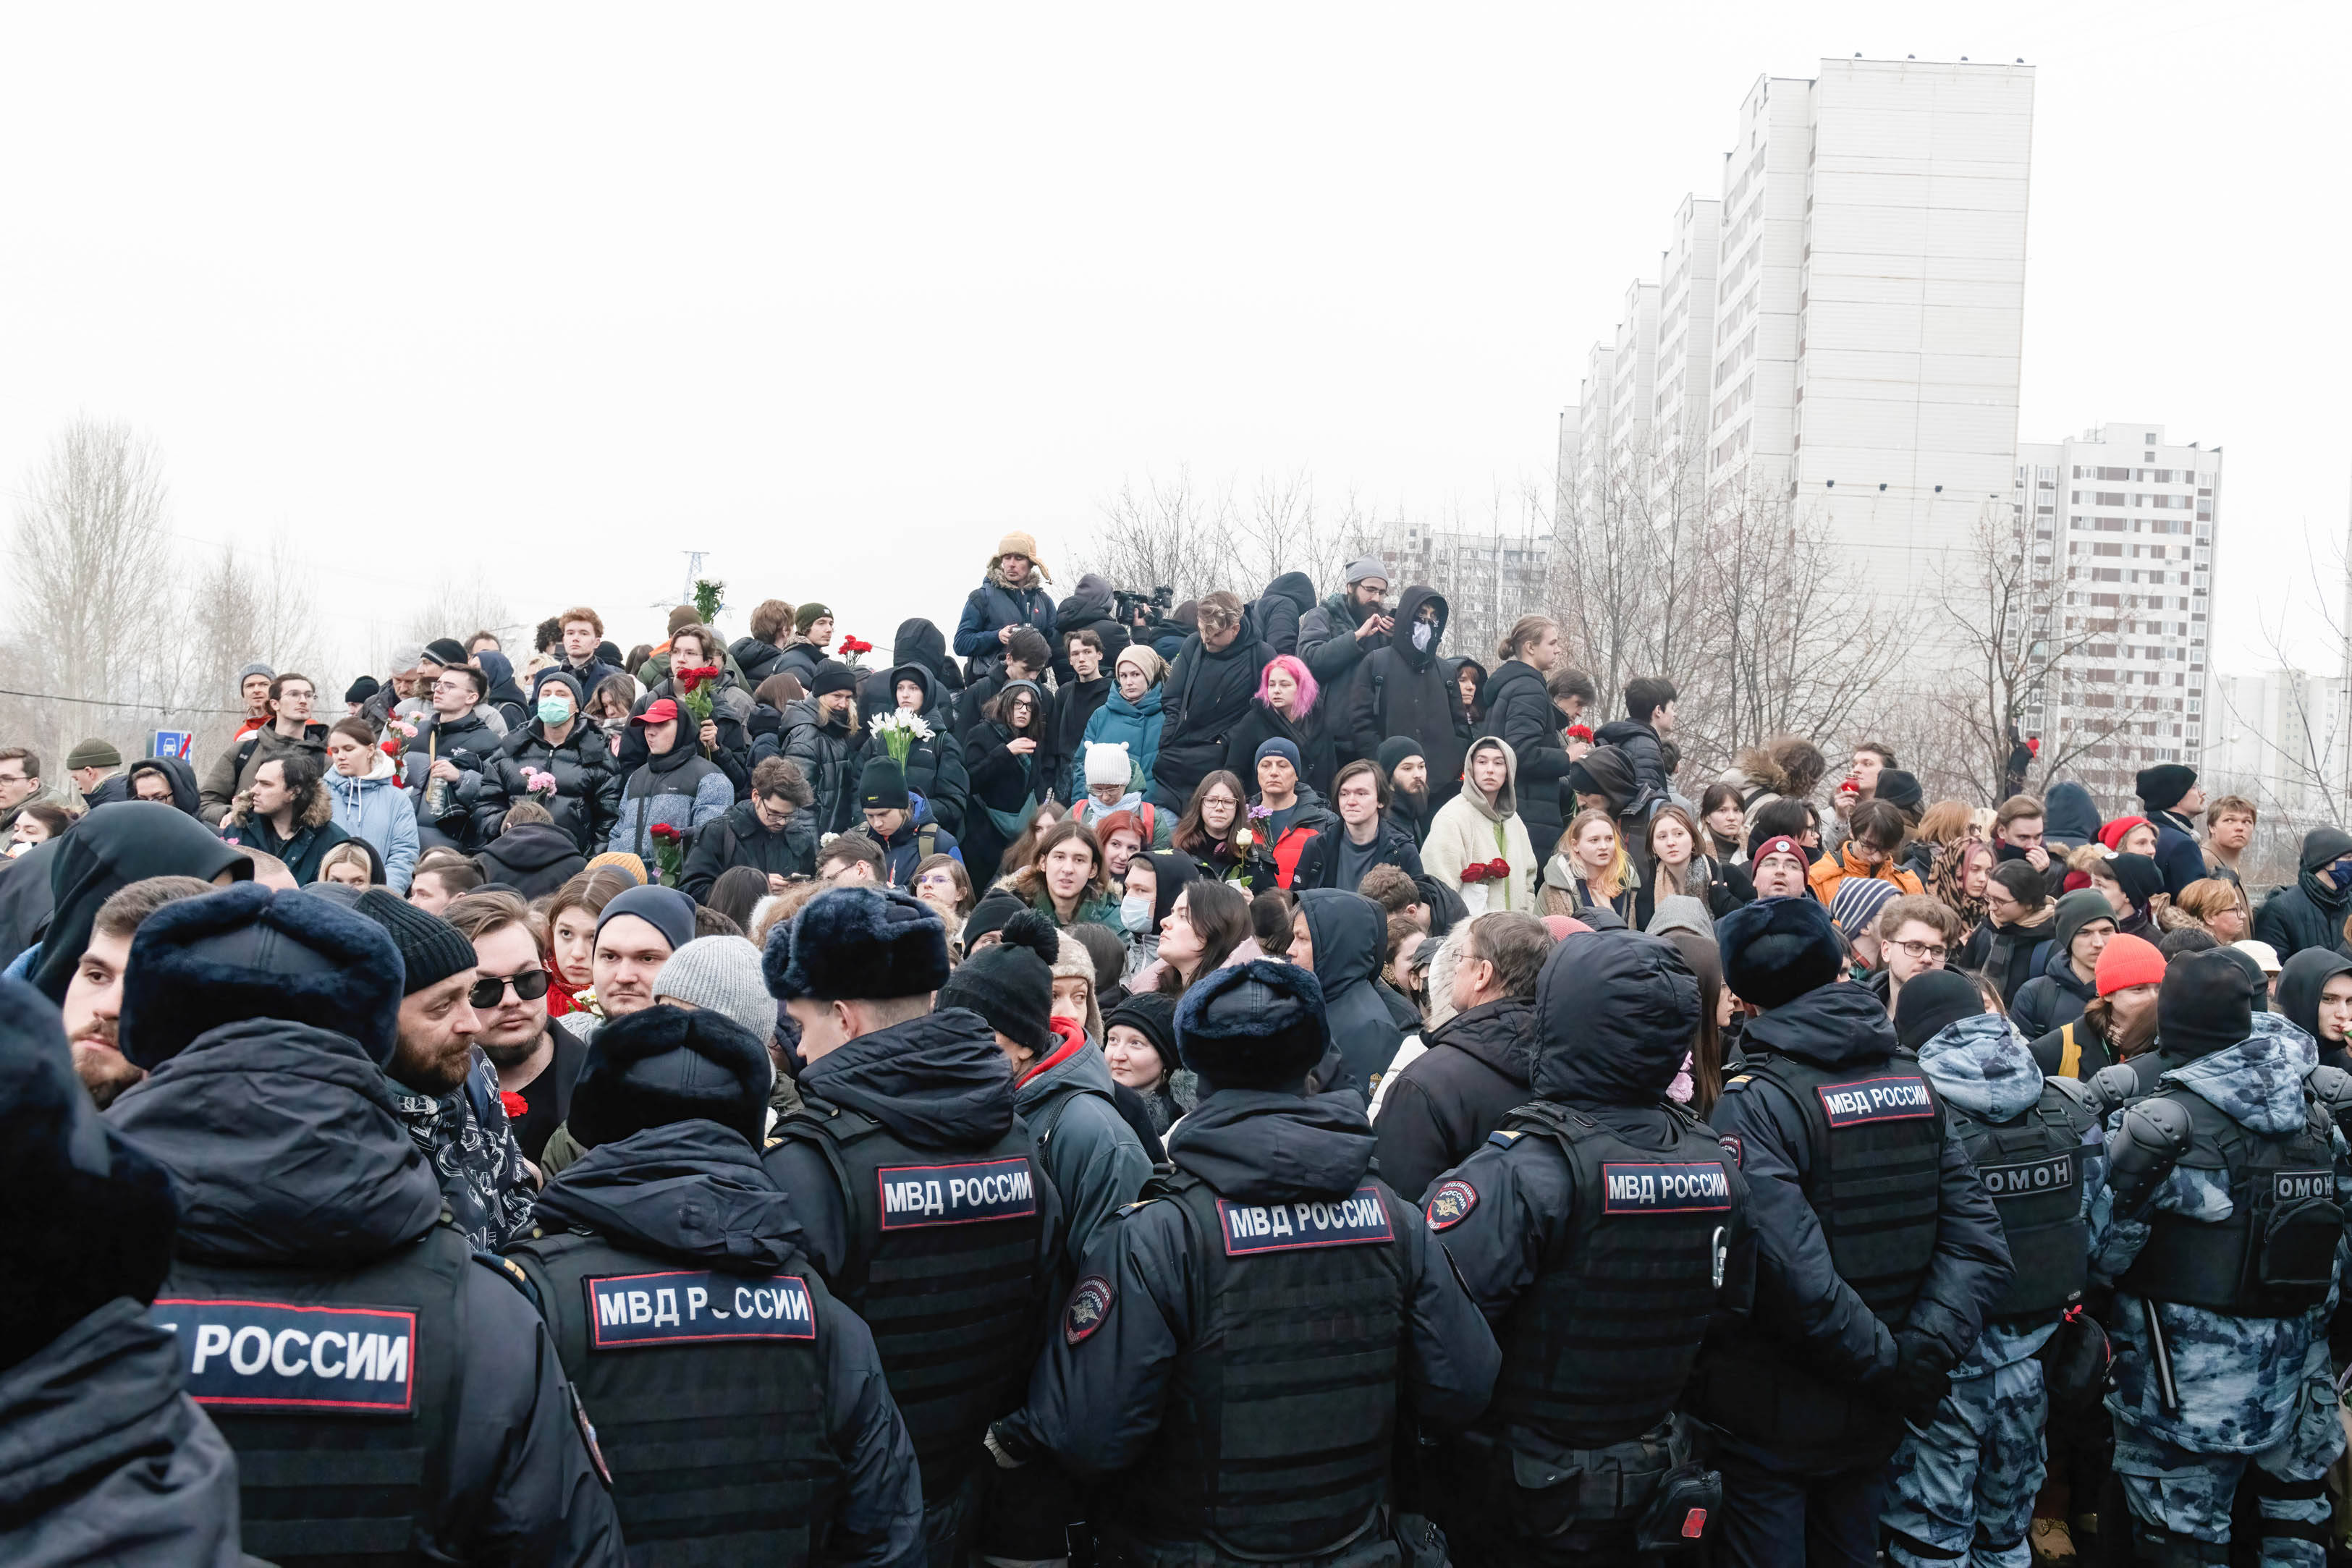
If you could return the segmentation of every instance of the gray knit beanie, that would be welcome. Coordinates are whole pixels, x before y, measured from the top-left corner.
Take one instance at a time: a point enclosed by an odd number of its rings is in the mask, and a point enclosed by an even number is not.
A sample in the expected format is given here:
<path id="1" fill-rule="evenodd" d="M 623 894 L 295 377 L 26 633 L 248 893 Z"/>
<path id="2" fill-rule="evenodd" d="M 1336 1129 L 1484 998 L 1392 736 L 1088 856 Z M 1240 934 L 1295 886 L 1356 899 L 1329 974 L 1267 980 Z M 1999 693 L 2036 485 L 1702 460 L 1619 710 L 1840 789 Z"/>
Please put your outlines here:
<path id="1" fill-rule="evenodd" d="M 658 971 L 653 991 L 655 1001 L 668 1000 L 722 1014 L 766 1044 L 775 1033 L 778 1004 L 767 990 L 762 973 L 761 950 L 740 936 L 719 935 L 697 938 L 678 947 Z"/>

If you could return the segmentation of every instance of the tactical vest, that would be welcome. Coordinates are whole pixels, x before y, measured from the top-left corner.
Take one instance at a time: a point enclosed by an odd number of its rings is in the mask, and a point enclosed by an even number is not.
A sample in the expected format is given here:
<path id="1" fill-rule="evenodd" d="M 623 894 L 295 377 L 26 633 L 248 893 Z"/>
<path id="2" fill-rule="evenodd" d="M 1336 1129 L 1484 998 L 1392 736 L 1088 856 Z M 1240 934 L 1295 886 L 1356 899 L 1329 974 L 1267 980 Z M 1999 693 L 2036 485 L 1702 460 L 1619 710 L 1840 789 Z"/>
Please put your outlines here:
<path id="1" fill-rule="evenodd" d="M 2221 1222 L 2198 1221 L 2168 1209 L 2151 1213 L 2149 1239 L 2116 1286 L 2149 1300 L 2198 1307 L 2224 1315 L 2273 1318 L 2297 1315 L 2321 1303 L 2327 1294 L 2345 1218 L 2336 1198 L 2331 1119 L 2307 1094 L 2304 1125 L 2287 1135 L 2273 1138 L 2251 1132 L 2186 1087 L 2160 1091 L 2189 1113 L 2192 1143 L 2179 1166 L 2214 1172 L 2228 1186 L 2233 1213 Z"/>
<path id="2" fill-rule="evenodd" d="M 2010 1284 L 1986 1312 L 1987 1321 L 2043 1320 L 2081 1300 L 2087 1273 L 2088 1228 L 2083 1214 L 2084 1145 L 2081 1137 L 2090 1120 L 2088 1109 L 2055 1082 L 2046 1082 L 2036 1103 L 2003 1123 L 1985 1122 L 1952 1106 L 1953 1129 L 1966 1145 L 2000 1218 L 2015 1270 Z"/>
<path id="3" fill-rule="evenodd" d="M 467 1331 L 460 1296 L 472 1252 L 460 1233 L 444 1223 L 371 1263 L 345 1272 L 225 1266 L 184 1260 L 175 1264 L 152 1305 L 151 1321 L 175 1331 L 184 1388 L 206 1411 L 237 1455 L 244 1551 L 279 1564 L 401 1565 L 425 1561 L 419 1550 L 451 1485 L 450 1451 Z"/>
<path id="4" fill-rule="evenodd" d="M 816 1313 L 828 1293 L 805 1260 L 795 1256 L 779 1271 L 746 1275 L 694 1268 L 616 1248 L 601 1237 L 571 1231 L 536 1237 L 508 1253 L 533 1280 L 566 1372 L 595 1432 L 632 1563 L 646 1568 L 711 1568 L 749 1562 L 803 1564 L 818 1558 L 843 1489 L 842 1463 L 827 1440 L 825 1378 Z"/>
<path id="5" fill-rule="evenodd" d="M 985 1149 L 954 1152 L 913 1149 L 870 1117 L 814 1098 L 774 1127 L 776 1136 L 806 1142 L 823 1153 L 832 1168 L 845 1204 L 848 1255 L 831 1283 L 834 1293 L 866 1320 L 919 1459 L 925 1497 L 934 1508 L 950 1500 L 986 1452 L 981 1440 L 990 1422 L 1020 1406 L 1036 1347 L 1045 1281 L 1038 1272 L 1047 1182 L 1024 1123 Z"/>
<path id="6" fill-rule="evenodd" d="M 1352 1193 L 1319 1202 L 1257 1206 L 1226 1201 L 1196 1176 L 1181 1170 L 1146 1185 L 1144 1198 L 1166 1197 L 1184 1212 L 1191 1260 L 1192 1337 L 1178 1357 L 1160 1427 L 1149 1452 L 1124 1478 L 1110 1532 L 1170 1545 L 1204 1542 L 1229 1558 L 1289 1563 L 1335 1553 L 1381 1527 L 1398 1397 L 1399 1355 L 1408 1309 L 1407 1258 L 1395 1227 L 1416 1222 L 1415 1210 L 1370 1176 Z"/>
<path id="7" fill-rule="evenodd" d="M 1874 1066 L 1824 1070 L 1784 1055 L 1771 1055 L 1748 1068 L 1752 1078 L 1775 1085 L 1797 1105 L 1804 1120 L 1811 1156 L 1804 1193 L 1820 1221 L 1837 1273 L 1891 1330 L 1901 1329 L 1933 1257 L 1938 1231 L 1944 1121 L 1940 1101 L 1916 1061 L 1906 1053 Z"/>
<path id="8" fill-rule="evenodd" d="M 1538 1102 L 1514 1111 L 1502 1128 L 1556 1145 L 1571 1166 L 1575 1207 L 1570 1227 L 1544 1257 L 1538 1280 L 1514 1307 L 1501 1333 L 1504 1360 L 1489 1422 L 1522 1427 L 1570 1448 L 1597 1448 L 1642 1436 L 1668 1416 L 1689 1376 L 1717 1301 L 1718 1265 L 1736 1204 L 1745 1203 L 1746 1186 L 1714 1135 L 1676 1106 L 1677 1142 L 1665 1151 L 1634 1145 L 1611 1128 L 1565 1107 Z"/>

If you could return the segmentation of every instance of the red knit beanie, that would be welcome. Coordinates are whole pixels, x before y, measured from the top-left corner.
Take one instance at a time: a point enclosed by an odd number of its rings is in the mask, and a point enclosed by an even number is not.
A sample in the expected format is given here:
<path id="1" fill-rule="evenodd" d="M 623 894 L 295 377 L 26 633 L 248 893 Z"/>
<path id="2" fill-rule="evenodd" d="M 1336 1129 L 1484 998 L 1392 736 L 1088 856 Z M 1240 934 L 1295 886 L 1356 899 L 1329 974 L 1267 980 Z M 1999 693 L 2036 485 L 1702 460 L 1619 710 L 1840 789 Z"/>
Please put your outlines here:
<path id="1" fill-rule="evenodd" d="M 2103 951 L 2094 974 L 2096 993 L 2103 998 L 2123 988 L 2142 984 L 2162 984 L 2167 964 L 2158 946 L 2137 936 L 2120 933 L 2110 939 Z"/>
<path id="2" fill-rule="evenodd" d="M 2122 816 L 2107 821 L 2102 825 L 2097 835 L 2100 842 L 2111 852 L 2118 852 L 2122 837 L 2135 827 L 2147 824 L 2147 820 L 2140 816 Z"/>

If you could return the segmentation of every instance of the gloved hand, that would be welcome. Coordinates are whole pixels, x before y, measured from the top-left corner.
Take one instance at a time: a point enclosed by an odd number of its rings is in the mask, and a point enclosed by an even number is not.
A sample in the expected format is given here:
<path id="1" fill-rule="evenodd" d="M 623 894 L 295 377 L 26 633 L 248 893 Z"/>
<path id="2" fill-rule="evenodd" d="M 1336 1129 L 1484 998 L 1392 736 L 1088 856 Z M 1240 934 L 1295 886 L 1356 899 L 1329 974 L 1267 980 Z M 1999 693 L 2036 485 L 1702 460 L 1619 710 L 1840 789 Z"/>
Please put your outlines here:
<path id="1" fill-rule="evenodd" d="M 1026 1462 L 1025 1457 L 1017 1456 L 1013 1450 L 1014 1445 L 1009 1438 L 1009 1435 L 1001 1437 L 998 1427 L 993 1425 L 984 1433 L 983 1443 L 998 1468 L 1010 1470 L 1020 1468 Z"/>
<path id="2" fill-rule="evenodd" d="M 1951 1354 L 1941 1343 L 1925 1334 L 1906 1333 L 1895 1335 L 1897 1356 L 1894 1371 L 1884 1380 L 1883 1390 L 1907 1419 L 1924 1424 L 1950 1388 Z"/>

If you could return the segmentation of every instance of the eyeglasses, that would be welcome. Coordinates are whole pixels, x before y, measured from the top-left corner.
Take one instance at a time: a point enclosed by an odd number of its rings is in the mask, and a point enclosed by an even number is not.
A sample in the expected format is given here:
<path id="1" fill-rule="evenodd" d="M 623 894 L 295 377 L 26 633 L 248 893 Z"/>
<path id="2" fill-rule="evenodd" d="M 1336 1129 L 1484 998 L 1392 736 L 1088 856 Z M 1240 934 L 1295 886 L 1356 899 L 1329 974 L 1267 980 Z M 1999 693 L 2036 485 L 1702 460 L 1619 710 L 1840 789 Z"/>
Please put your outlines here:
<path id="1" fill-rule="evenodd" d="M 501 1003 L 505 990 L 511 986 L 517 997 L 523 1001 L 538 1000 L 547 994 L 550 985 L 550 974 L 543 968 L 537 968 L 504 977 L 483 977 L 477 979 L 467 993 L 469 1004 L 477 1009 L 497 1007 Z"/>
<path id="2" fill-rule="evenodd" d="M 1948 956 L 1948 949 L 1945 945 L 1910 941 L 1895 941 L 1890 945 L 1900 949 L 1916 960 L 1929 961 L 1939 964 Z"/>

